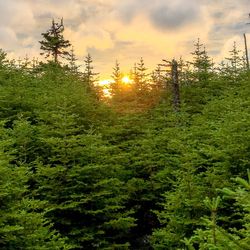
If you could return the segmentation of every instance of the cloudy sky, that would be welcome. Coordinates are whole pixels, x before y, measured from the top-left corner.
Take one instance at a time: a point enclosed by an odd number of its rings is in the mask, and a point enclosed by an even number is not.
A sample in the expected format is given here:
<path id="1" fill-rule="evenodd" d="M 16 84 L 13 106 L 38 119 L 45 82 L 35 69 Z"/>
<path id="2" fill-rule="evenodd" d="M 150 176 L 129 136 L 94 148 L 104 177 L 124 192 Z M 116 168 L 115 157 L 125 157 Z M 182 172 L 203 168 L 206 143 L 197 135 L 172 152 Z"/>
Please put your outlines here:
<path id="1" fill-rule="evenodd" d="M 63 16 L 65 27 L 65 36 L 74 45 L 76 54 L 80 62 L 88 52 L 92 55 L 96 69 L 103 77 L 111 74 L 114 63 L 116 59 L 120 62 L 123 71 L 127 72 L 142 55 L 148 68 L 154 68 L 163 58 L 168 59 L 182 55 L 186 59 L 190 57 L 194 42 L 199 37 L 206 46 L 209 53 L 217 60 L 223 57 L 230 48 L 235 40 L 241 49 L 243 44 L 242 37 L 243 32 L 249 33 L 248 37 L 250 42 L 250 25 L 246 26 L 250 9 L 250 0 L 119 0 L 0 0 L 0 47 L 8 52 L 10 57 L 23 57 L 27 54 L 30 58 L 39 56 L 39 42 L 42 33 L 50 27 L 52 17 L 58 20 Z"/>

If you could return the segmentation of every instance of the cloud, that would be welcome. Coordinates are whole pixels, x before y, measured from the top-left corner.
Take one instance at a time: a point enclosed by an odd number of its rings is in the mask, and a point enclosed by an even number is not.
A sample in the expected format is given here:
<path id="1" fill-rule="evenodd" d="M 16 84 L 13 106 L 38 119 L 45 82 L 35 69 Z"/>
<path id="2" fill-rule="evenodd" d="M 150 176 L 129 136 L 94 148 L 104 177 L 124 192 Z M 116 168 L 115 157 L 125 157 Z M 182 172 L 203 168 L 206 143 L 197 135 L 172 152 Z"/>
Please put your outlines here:
<path id="1" fill-rule="evenodd" d="M 30 6 L 25 1 L 23 2 L 15 0 L 9 1 L 6 4 L 6 1 L 0 0 L 0 4 L 1 16 L 0 21 L 1 19 L 0 26 L 3 26 L 8 27 L 12 29 L 16 32 L 24 30 L 25 28 L 26 32 L 28 32 L 32 31 L 35 27 L 36 23 L 34 17 L 33 12 Z"/>
<path id="2" fill-rule="evenodd" d="M 4 47 L 7 45 L 12 46 L 10 47 L 15 46 L 15 45 L 18 41 L 17 36 L 16 38 L 16 34 L 12 29 L 5 27 L 0 26 L 0 44 L 3 48 Z"/>
<path id="3" fill-rule="evenodd" d="M 144 14 L 152 23 L 156 28 L 167 30 L 170 29 L 175 29 L 183 26 L 196 20 L 200 15 L 200 4 L 195 0 L 190 0 L 187 5 L 186 0 L 177 0 L 173 1 L 159 0 L 151 1 L 153 0 L 139 0 L 135 1 L 131 0 L 127 0 L 129 1 L 123 2 L 119 5 L 117 9 L 119 16 L 124 22 L 129 23 L 138 15 Z"/>
<path id="4" fill-rule="evenodd" d="M 167 30 L 170 29 L 176 29 L 180 27 L 182 27 L 195 21 L 200 15 L 201 9 L 200 11 L 199 5 L 192 1 L 189 1 L 189 4 L 185 4 L 185 2 L 184 1 L 180 1 L 176 0 L 178 1 L 173 1 L 171 4 L 167 3 L 169 4 L 164 3 L 159 5 L 152 9 L 150 13 L 150 18 L 154 25 L 159 28 Z"/>
<path id="5" fill-rule="evenodd" d="M 68 37 L 75 48 L 76 54 L 78 56 L 83 56 L 87 54 L 89 48 L 95 48 L 101 51 L 111 48 L 114 46 L 114 42 L 112 39 L 111 34 L 103 29 L 92 24 L 87 25 L 83 24 L 81 24 L 78 28 L 77 30 L 73 29 L 69 28 L 71 27 L 65 29 L 65 36 Z"/>
<path id="6" fill-rule="evenodd" d="M 23 0 L 0 0 L 0 46 L 7 51 L 12 51 L 16 57 L 28 55 L 33 56 L 39 55 L 39 45 L 38 41 L 42 39 L 41 34 L 50 27 L 52 18 L 59 19 L 64 16 L 65 30 L 64 36 L 74 45 L 77 56 L 82 61 L 87 52 L 93 53 L 93 58 L 96 62 L 97 70 L 105 73 L 111 71 L 115 60 L 118 59 L 127 70 L 142 56 L 150 68 L 160 62 L 163 57 L 168 59 L 182 55 L 187 59 L 193 49 L 193 41 L 200 37 L 202 41 L 218 60 L 222 57 L 234 39 L 241 43 L 242 32 L 250 32 L 250 26 L 245 25 L 249 10 L 249 0 L 222 0 L 218 1 L 204 0 L 130 0 L 123 1 L 117 0 Z"/>

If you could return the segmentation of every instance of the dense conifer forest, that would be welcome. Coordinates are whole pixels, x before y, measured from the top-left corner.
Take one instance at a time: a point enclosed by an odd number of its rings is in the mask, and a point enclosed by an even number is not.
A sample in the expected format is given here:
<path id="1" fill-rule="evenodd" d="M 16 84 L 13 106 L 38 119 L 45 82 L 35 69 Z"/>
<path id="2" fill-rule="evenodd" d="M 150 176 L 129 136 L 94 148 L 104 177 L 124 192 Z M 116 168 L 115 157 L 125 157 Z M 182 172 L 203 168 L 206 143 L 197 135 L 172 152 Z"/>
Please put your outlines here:
<path id="1" fill-rule="evenodd" d="M 154 71 L 149 72 L 142 57 L 130 71 L 130 84 L 124 84 L 121 80 L 123 76 L 119 63 L 115 62 L 108 97 L 99 85 L 91 56 L 87 54 L 84 64 L 84 72 L 78 68 L 74 50 L 70 48 L 70 42 L 63 38 L 63 21 L 59 23 L 52 22 L 51 28 L 42 34 L 41 51 L 49 60 L 43 62 L 28 60 L 10 61 L 4 51 L 0 51 L 0 188 L 0 250 L 107 249 L 154 249 L 158 250 L 185 249 L 233 250 L 250 249 L 250 141 L 250 73 L 244 56 L 235 43 L 222 64 L 215 65 L 200 41 L 195 42 L 192 61 L 164 59 Z M 173 63 L 177 64 L 178 92 L 173 88 Z"/>

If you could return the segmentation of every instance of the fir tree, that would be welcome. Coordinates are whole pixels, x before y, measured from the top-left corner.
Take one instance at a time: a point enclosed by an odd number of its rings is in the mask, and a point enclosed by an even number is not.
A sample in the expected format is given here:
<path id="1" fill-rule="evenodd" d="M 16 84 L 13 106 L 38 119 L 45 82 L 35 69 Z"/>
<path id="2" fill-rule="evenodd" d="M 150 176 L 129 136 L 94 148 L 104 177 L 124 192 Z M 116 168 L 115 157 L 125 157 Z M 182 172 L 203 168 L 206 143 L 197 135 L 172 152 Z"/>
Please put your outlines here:
<path id="1" fill-rule="evenodd" d="M 153 71 L 151 75 L 152 81 L 151 87 L 154 89 L 159 90 L 166 89 L 166 78 L 163 74 L 160 66 L 156 66 L 158 67 Z"/>
<path id="2" fill-rule="evenodd" d="M 94 72 L 93 62 L 92 58 L 90 54 L 89 54 L 85 57 L 84 61 L 85 65 L 85 69 L 83 74 L 84 80 L 86 84 L 87 88 L 88 91 L 93 90 L 94 86 L 95 87 L 94 85 L 97 79 L 96 80 L 96 76 L 99 74 Z"/>
<path id="3" fill-rule="evenodd" d="M 28 184 L 30 176 L 32 175 L 25 162 L 20 163 L 18 167 L 13 164 L 14 157 L 13 152 L 17 151 L 15 148 L 15 141 L 7 135 L 10 134 L 8 130 L 4 128 L 6 122 L 2 122 L 0 129 L 0 137 L 1 141 L 0 146 L 0 190 L 1 202 L 0 207 L 1 211 L 0 226 L 0 247 L 2 250 L 27 249 L 43 250 L 50 249 L 60 249 L 64 250 L 72 248 L 66 243 L 66 238 L 61 237 L 58 232 L 54 230 L 51 221 L 45 218 L 45 212 L 44 210 L 46 202 L 42 202 L 38 199 L 31 197 Z"/>
<path id="4" fill-rule="evenodd" d="M 235 41 L 233 44 L 233 47 L 231 51 L 229 51 L 229 57 L 225 57 L 228 62 L 228 66 L 226 70 L 227 72 L 227 78 L 233 82 L 235 82 L 238 78 L 241 73 L 244 69 L 244 61 L 246 61 L 242 58 L 241 51 L 237 49 L 237 46 Z"/>
<path id="5" fill-rule="evenodd" d="M 200 43 L 200 39 L 198 39 L 198 41 L 194 44 L 195 48 L 195 51 L 191 53 L 193 56 L 193 62 L 191 62 L 194 68 L 194 81 L 197 81 L 201 83 L 205 83 L 209 80 L 211 76 L 212 62 L 207 53 L 206 49 L 203 44 Z"/>
<path id="6" fill-rule="evenodd" d="M 6 65 L 8 61 L 6 58 L 7 55 L 8 54 L 1 49 L 0 50 L 0 69 L 6 66 Z"/>
<path id="7" fill-rule="evenodd" d="M 145 90 L 147 93 L 148 89 L 148 80 L 147 67 L 146 69 L 145 64 L 143 58 L 141 57 L 139 62 L 136 64 L 134 72 L 134 78 L 136 91 L 137 91 L 139 95 L 141 95 L 145 94 Z"/>
<path id="8" fill-rule="evenodd" d="M 113 72 L 111 76 L 111 77 L 113 81 L 112 83 L 111 81 L 110 88 L 110 92 L 113 98 L 118 95 L 119 95 L 119 90 L 121 87 L 122 74 L 120 69 L 120 65 L 118 61 L 117 62 L 116 60 L 115 65 L 113 69 Z"/>
<path id="9" fill-rule="evenodd" d="M 70 54 L 66 49 L 71 46 L 70 42 L 63 37 L 63 33 L 64 29 L 63 19 L 61 19 L 60 23 L 56 23 L 53 18 L 52 23 L 52 25 L 48 31 L 44 33 L 42 33 L 43 40 L 39 41 L 41 45 L 41 50 L 45 51 L 40 54 L 45 56 L 47 58 L 51 56 L 53 57 L 55 63 L 58 63 L 59 57 L 65 58 L 69 58 Z"/>
<path id="10" fill-rule="evenodd" d="M 69 59 L 69 67 L 72 73 L 77 73 L 78 71 L 79 66 L 77 66 L 76 61 L 77 63 L 77 59 L 74 51 L 74 47 L 72 45 L 72 49 L 70 50 Z"/>

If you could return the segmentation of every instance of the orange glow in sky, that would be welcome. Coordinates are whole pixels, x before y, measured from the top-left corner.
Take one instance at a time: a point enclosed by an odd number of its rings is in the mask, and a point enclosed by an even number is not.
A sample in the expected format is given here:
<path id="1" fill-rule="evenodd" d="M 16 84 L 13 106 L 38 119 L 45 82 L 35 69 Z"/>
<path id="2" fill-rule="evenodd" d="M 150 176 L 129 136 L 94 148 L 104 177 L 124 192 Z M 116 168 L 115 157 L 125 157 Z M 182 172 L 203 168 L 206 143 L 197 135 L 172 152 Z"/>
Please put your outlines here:
<path id="1" fill-rule="evenodd" d="M 1 31 L 0 42 L 0 48 L 8 52 L 9 59 L 23 59 L 27 55 L 29 59 L 36 58 L 40 60 L 46 60 L 40 53 L 40 47 L 41 33 L 45 32 L 50 28 L 52 19 L 59 23 L 63 16 L 65 28 L 63 35 L 74 46 L 76 58 L 81 66 L 81 71 L 85 71 L 83 62 L 88 53 L 92 56 L 94 71 L 99 73 L 105 79 L 109 79 L 116 60 L 121 64 L 121 72 L 129 72 L 135 63 L 139 62 L 141 56 L 144 60 L 147 69 L 152 70 L 164 59 L 170 60 L 182 56 L 184 60 L 190 60 L 194 57 L 190 53 L 194 51 L 194 44 L 199 37 L 201 42 L 205 45 L 209 55 L 213 57 L 214 61 L 220 63 L 228 54 L 235 40 L 238 49 L 244 51 L 244 44 L 242 40 L 242 33 L 250 37 L 249 24 L 249 0 L 224 0 L 218 1 L 200 0 L 158 0 L 154 1 L 142 0 L 128 0 L 124 1 L 114 0 L 80 0 L 62 1 L 54 0 L 46 1 L 16 0 L 6 1 L 0 0 L 0 27 Z"/>
<path id="2" fill-rule="evenodd" d="M 122 83 L 127 84 L 131 84 L 132 82 L 132 80 L 128 77 L 130 76 L 125 75 L 122 79 Z"/>
<path id="3" fill-rule="evenodd" d="M 99 86 L 101 86 L 103 90 L 103 93 L 105 97 L 110 97 L 110 94 L 109 85 L 115 81 L 111 79 L 103 79 L 98 82 Z M 133 81 L 128 75 L 124 75 L 121 80 L 121 83 L 125 85 L 128 85 L 133 83 Z"/>

